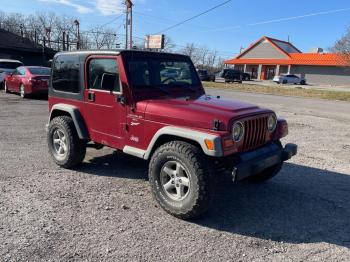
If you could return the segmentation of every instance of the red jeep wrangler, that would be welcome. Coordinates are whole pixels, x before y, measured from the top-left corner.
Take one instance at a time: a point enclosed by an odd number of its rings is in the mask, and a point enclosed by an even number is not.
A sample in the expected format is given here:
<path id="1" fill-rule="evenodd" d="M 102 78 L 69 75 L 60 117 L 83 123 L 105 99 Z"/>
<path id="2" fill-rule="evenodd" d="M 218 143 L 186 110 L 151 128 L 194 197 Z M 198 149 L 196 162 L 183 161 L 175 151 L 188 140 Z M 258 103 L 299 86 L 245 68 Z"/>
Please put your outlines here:
<path id="1" fill-rule="evenodd" d="M 223 168 L 230 171 L 233 180 L 247 179 L 258 182 L 270 179 L 279 172 L 284 161 L 290 159 L 297 151 L 297 146 L 290 143 L 283 148 L 280 139 L 288 134 L 288 126 L 285 120 L 278 119 L 273 111 L 237 101 L 230 101 L 206 95 L 195 68 L 189 57 L 184 55 L 126 50 L 124 51 L 85 51 L 65 52 L 57 54 L 53 60 L 51 81 L 49 89 L 49 103 L 48 146 L 54 161 L 61 167 L 70 168 L 81 163 L 84 159 L 87 146 L 98 148 L 107 146 L 149 161 L 149 179 L 156 201 L 169 213 L 177 217 L 185 219 L 199 215 L 208 209 L 212 200 L 215 181 L 215 170 Z"/>

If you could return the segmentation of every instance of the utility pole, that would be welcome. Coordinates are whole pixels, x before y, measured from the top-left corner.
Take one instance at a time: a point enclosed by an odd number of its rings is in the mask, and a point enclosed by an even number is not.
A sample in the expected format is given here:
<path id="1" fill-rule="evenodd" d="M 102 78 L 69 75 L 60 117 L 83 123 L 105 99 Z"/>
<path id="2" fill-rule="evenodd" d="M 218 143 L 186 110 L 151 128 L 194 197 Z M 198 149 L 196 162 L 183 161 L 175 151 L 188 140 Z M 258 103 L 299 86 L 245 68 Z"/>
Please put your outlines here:
<path id="1" fill-rule="evenodd" d="M 129 18 L 128 20 L 129 11 L 127 6 L 126 9 L 126 15 L 125 30 L 126 30 L 125 33 L 125 38 L 126 36 L 125 41 L 125 49 L 128 49 L 128 26 L 129 20 L 128 22 Z"/>
<path id="2" fill-rule="evenodd" d="M 79 51 L 80 47 L 80 22 L 77 20 L 75 20 L 74 23 L 77 27 L 77 48 Z"/>
<path id="3" fill-rule="evenodd" d="M 71 50 L 70 49 L 70 43 L 69 40 L 70 42 L 69 35 L 67 32 L 66 39 L 67 51 Z"/>
<path id="4" fill-rule="evenodd" d="M 128 49 L 128 48 L 132 49 L 133 40 L 132 35 L 132 12 L 133 4 L 131 0 L 127 0 L 125 1 L 126 9 L 126 21 L 125 26 L 126 34 L 125 32 L 126 37 L 125 42 L 125 48 Z M 129 18 L 129 11 L 130 13 L 130 21 Z M 130 41 L 129 41 L 129 37 L 130 37 Z M 128 40 L 129 42 L 129 44 L 128 45 Z"/>
<path id="5" fill-rule="evenodd" d="M 67 32 L 63 31 L 62 36 L 62 41 L 63 39 L 62 45 L 63 51 L 66 51 L 66 47 L 65 43 L 66 37 L 66 33 Z"/>

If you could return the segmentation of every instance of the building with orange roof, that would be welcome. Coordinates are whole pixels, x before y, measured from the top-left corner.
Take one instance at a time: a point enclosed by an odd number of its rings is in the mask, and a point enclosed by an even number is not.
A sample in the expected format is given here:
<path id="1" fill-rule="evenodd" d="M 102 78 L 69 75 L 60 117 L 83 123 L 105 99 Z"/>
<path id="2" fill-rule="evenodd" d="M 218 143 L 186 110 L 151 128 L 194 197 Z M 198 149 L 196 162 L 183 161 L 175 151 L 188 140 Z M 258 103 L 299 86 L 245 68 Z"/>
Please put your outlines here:
<path id="1" fill-rule="evenodd" d="M 318 48 L 309 53 L 303 53 L 296 47 L 292 43 L 264 36 L 251 45 L 235 58 L 225 61 L 226 65 L 250 74 L 252 79 L 265 80 L 271 80 L 275 75 L 288 74 L 295 74 L 306 78 L 308 83 L 330 85 L 350 85 L 350 60 L 346 59 L 341 55 L 333 53 L 323 53 L 323 50 Z"/>

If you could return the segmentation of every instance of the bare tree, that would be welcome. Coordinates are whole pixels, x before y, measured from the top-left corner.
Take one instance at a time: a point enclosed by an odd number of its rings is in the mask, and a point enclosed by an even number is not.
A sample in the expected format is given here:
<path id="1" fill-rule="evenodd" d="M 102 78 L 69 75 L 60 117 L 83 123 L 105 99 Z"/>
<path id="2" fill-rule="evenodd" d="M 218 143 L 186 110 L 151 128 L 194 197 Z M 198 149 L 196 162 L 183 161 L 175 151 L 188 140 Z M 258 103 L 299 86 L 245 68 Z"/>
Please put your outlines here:
<path id="1" fill-rule="evenodd" d="M 181 50 L 180 51 L 181 53 L 190 57 L 195 65 L 197 65 L 199 63 L 200 59 L 198 55 L 198 49 L 194 43 L 189 43 Z"/>
<path id="2" fill-rule="evenodd" d="M 347 29 L 346 33 L 337 41 L 331 49 L 332 51 L 340 54 L 345 61 L 349 64 L 350 64 L 350 25 Z"/>
<path id="3" fill-rule="evenodd" d="M 172 38 L 171 38 L 168 36 L 164 36 L 164 47 L 163 51 L 166 52 L 173 52 L 173 51 L 176 46 L 173 41 Z"/>
<path id="4" fill-rule="evenodd" d="M 25 37 L 36 43 L 43 44 L 59 51 L 67 47 L 67 38 L 69 38 L 69 43 L 70 49 L 75 49 L 78 38 L 76 25 L 74 23 L 75 18 L 58 16 L 53 13 L 38 13 L 26 16 L 19 14 L 7 14 L 0 11 L 0 28 Z M 100 49 L 105 48 L 110 49 L 116 47 L 117 39 L 116 33 L 113 30 L 106 28 L 97 27 L 87 32 L 81 32 L 80 39 L 82 49 L 83 48 L 96 48 Z"/>
<path id="5" fill-rule="evenodd" d="M 117 40 L 117 36 L 112 30 L 106 29 L 100 27 L 97 27 L 93 28 L 88 32 L 90 41 L 89 44 L 90 48 L 101 49 L 109 49 L 116 48 Z"/>
<path id="6" fill-rule="evenodd" d="M 218 51 L 214 50 L 212 51 L 210 51 L 207 56 L 206 61 L 206 65 L 209 71 L 214 71 L 214 69 L 216 65 L 216 63 L 218 59 Z"/>
<path id="7" fill-rule="evenodd" d="M 198 48 L 196 51 L 199 62 L 199 67 L 203 68 L 201 69 L 206 69 L 207 67 L 207 57 L 210 51 L 207 47 L 200 47 L 202 48 Z"/>

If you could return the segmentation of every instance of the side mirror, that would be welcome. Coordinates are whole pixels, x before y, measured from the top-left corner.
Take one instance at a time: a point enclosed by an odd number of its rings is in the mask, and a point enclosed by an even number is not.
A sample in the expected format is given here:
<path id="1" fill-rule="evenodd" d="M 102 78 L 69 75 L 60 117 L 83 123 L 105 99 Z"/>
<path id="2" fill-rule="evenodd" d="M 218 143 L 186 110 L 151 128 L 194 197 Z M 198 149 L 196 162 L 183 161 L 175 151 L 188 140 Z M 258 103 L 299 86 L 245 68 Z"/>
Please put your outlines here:
<path id="1" fill-rule="evenodd" d="M 101 84 L 101 88 L 104 90 L 110 90 L 111 92 L 115 90 L 114 89 L 116 84 L 117 79 L 117 75 L 116 74 L 104 73 L 102 76 Z"/>

